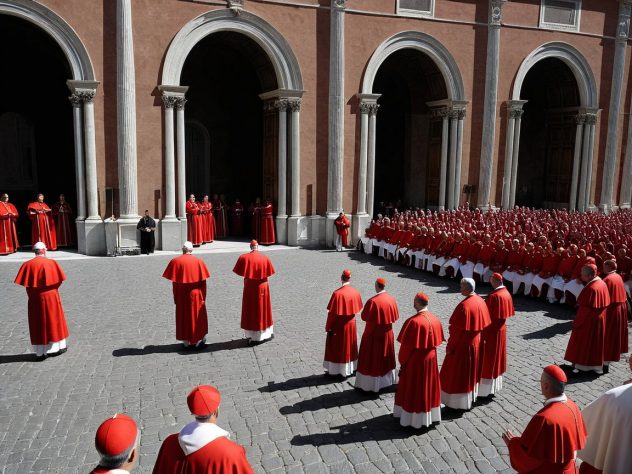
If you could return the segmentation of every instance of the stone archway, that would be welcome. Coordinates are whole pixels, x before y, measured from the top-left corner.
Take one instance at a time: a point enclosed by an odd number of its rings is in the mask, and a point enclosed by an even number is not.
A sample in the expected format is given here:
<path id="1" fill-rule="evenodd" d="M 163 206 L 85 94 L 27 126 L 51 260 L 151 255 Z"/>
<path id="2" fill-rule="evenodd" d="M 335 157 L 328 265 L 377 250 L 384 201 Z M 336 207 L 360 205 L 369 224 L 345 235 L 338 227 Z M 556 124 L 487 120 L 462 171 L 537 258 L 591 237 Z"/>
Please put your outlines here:
<path id="1" fill-rule="evenodd" d="M 505 156 L 505 169 L 503 182 L 502 205 L 506 208 L 513 207 L 516 202 L 517 186 L 520 150 L 521 126 L 525 102 L 523 95 L 524 86 L 531 70 L 543 61 L 557 60 L 575 80 L 578 98 L 575 109 L 574 124 L 575 129 L 572 162 L 568 188 L 568 209 L 584 211 L 590 207 L 595 134 L 598 109 L 598 98 L 596 82 L 590 66 L 582 54 L 571 45 L 560 42 L 551 42 L 540 46 L 525 58 L 517 72 L 512 91 L 512 98 L 507 104 L 507 136 Z M 560 111 L 564 108 L 567 113 L 569 107 L 560 107 Z"/>
<path id="2" fill-rule="evenodd" d="M 242 10 L 236 17 L 230 10 L 216 10 L 202 15 L 192 20 L 183 27 L 174 38 L 166 54 L 163 69 L 161 90 L 165 107 L 165 162 L 166 208 L 163 233 L 163 248 L 178 247 L 180 243 L 180 231 L 176 229 L 176 193 L 178 197 L 177 216 L 181 221 L 185 218 L 186 182 L 184 178 L 186 167 L 184 136 L 184 104 L 189 84 L 181 84 L 183 68 L 192 50 L 205 38 L 216 33 L 236 33 L 255 43 L 265 54 L 274 72 L 277 87 L 272 90 L 265 90 L 260 94 L 261 106 L 269 113 L 273 108 L 278 122 L 277 145 L 277 177 L 278 181 L 276 217 L 278 242 L 296 244 L 298 236 L 287 229 L 300 218 L 300 134 L 299 115 L 303 84 L 301 72 L 297 59 L 288 43 L 274 27 L 256 15 Z M 164 238 L 170 225 L 174 231 L 172 240 Z M 177 171 L 178 179 L 177 194 L 175 182 L 176 176 L 175 155 L 177 155 Z M 176 125 L 177 135 L 175 139 L 173 113 L 176 109 Z M 289 194 L 285 183 L 289 183 Z"/>
<path id="3" fill-rule="evenodd" d="M 98 83 L 94 77 L 94 69 L 88 53 L 83 43 L 71 26 L 54 12 L 46 7 L 35 2 L 26 2 L 18 0 L 0 0 L 0 15 L 7 15 L 28 22 L 43 32 L 59 48 L 67 62 L 68 72 L 66 83 L 71 92 L 72 116 L 74 131 L 74 168 L 75 176 L 78 247 L 79 253 L 96 254 L 104 253 L 104 236 L 101 228 L 94 233 L 93 228 L 102 225 L 98 207 L 96 155 L 93 101 Z"/>
<path id="4" fill-rule="evenodd" d="M 463 128 L 466 106 L 462 76 L 456 62 L 448 50 L 435 38 L 424 33 L 413 31 L 405 31 L 388 38 L 374 52 L 367 65 L 358 97 L 360 105 L 360 158 L 357 213 L 355 229 L 363 229 L 373 213 L 375 190 L 375 169 L 376 117 L 380 96 L 375 89 L 376 79 L 382 66 L 395 54 L 404 50 L 420 53 L 441 75 L 444 85 L 444 97 L 440 100 L 431 100 L 425 104 L 431 115 L 440 121 L 438 136 L 440 144 L 440 159 L 438 201 L 432 206 L 440 209 L 453 208 L 459 205 Z"/>

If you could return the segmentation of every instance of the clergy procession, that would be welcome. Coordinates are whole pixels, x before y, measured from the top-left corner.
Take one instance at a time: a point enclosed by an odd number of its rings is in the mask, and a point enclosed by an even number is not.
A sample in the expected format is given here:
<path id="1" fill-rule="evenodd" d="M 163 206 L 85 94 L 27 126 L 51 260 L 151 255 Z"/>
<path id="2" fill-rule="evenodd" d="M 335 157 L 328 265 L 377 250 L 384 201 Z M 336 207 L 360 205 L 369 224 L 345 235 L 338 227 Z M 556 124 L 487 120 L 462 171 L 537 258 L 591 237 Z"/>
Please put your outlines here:
<path id="1" fill-rule="evenodd" d="M 628 439 L 629 428 L 618 428 L 632 416 L 628 385 L 611 390 L 583 410 L 565 394 L 566 385 L 582 373 L 605 374 L 629 351 L 628 332 L 632 262 L 627 250 L 632 244 L 632 211 L 621 211 L 606 215 L 523 209 L 483 213 L 463 207 L 455 211 L 389 210 L 390 217 L 377 216 L 358 243 L 359 251 L 448 280 L 458 279 L 461 299 L 451 313 L 445 333 L 440 316 L 436 314 L 426 288 L 420 288 L 401 308 L 411 308 L 395 337 L 394 327 L 400 319 L 400 306 L 383 276 L 376 277 L 370 296 L 352 286 L 352 269 L 344 269 L 326 307 L 323 367 L 328 378 L 342 381 L 354 375 L 351 385 L 362 396 L 380 397 L 395 392 L 390 412 L 400 425 L 422 432 L 494 400 L 506 388 L 508 334 L 507 323 L 516 313 L 513 298 L 528 298 L 572 308 L 575 312 L 565 353 L 550 354 L 550 361 L 562 359 L 570 364 L 544 366 L 539 380 L 545 407 L 535 414 L 520 436 L 508 430 L 502 434 L 510 464 L 517 472 L 604 473 L 632 472 L 632 460 L 607 445 L 615 442 L 610 436 Z M 67 275 L 46 252 L 72 242 L 71 209 L 63 197 L 50 209 L 41 193 L 26 209 L 31 220 L 34 257 L 21 265 L 14 283 L 26 287 L 30 341 L 37 362 L 68 352 L 70 335 L 59 290 Z M 208 283 L 213 275 L 203 259 L 193 254 L 195 248 L 244 229 L 242 219 L 228 219 L 223 198 L 204 196 L 200 204 L 192 194 L 187 203 L 187 237 L 180 255 L 172 258 L 161 276 L 172 284 L 172 299 L 175 306 L 175 337 L 185 352 L 204 353 L 213 309 L 207 309 Z M 217 388 L 206 383 L 191 390 L 186 403 L 194 420 L 162 442 L 153 473 L 192 473 L 253 472 L 243 447 L 230 440 L 231 434 L 217 425 L 221 396 Z M 240 326 L 248 348 L 275 339 L 271 293 L 268 279 L 277 273 L 271 259 L 259 250 L 259 241 L 251 240 L 249 252 L 239 256 L 231 272 L 243 279 Z M 100 460 L 94 473 L 131 472 L 139 459 L 141 428 L 127 414 L 115 414 L 98 428 L 95 441 Z M 271 203 L 252 207 L 252 230 L 268 244 L 275 243 Z M 3 249 L 14 253 L 18 247 L 15 232 L 17 211 L 3 194 Z M 138 224 L 142 254 L 154 253 L 156 223 L 147 210 Z M 347 249 L 350 221 L 342 211 L 334 222 L 336 252 Z M 485 298 L 476 293 L 477 284 L 491 287 Z M 357 314 L 364 325 L 358 348 Z"/>

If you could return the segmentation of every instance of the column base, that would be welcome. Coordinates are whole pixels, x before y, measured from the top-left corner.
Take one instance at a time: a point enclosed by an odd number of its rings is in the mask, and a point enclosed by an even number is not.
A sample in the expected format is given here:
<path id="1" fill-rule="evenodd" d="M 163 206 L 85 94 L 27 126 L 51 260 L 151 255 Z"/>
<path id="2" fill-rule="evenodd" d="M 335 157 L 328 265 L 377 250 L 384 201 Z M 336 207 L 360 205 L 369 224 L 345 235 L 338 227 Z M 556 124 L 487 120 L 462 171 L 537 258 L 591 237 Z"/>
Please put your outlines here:
<path id="1" fill-rule="evenodd" d="M 352 226 L 350 230 L 350 235 L 351 243 L 355 246 L 360 239 L 360 238 L 364 236 L 365 230 L 369 225 L 371 221 L 371 219 L 369 215 L 365 213 L 361 214 L 357 214 L 352 216 Z"/>
<path id="2" fill-rule="evenodd" d="M 83 221 L 77 222 L 78 250 L 82 254 L 95 256 L 100 255 L 106 255 L 105 225 L 99 217 L 98 219 L 87 219 Z"/>
<path id="3" fill-rule="evenodd" d="M 182 246 L 181 235 L 181 222 L 175 218 L 164 219 L 159 223 L 160 233 L 160 249 L 162 250 L 175 251 L 180 250 Z"/>
<path id="4" fill-rule="evenodd" d="M 336 233 L 334 221 L 335 221 L 339 214 L 340 213 L 333 213 L 330 212 L 326 213 L 325 232 L 325 247 L 334 248 L 334 234 Z"/>
<path id="5" fill-rule="evenodd" d="M 324 225 L 326 220 L 323 216 L 317 215 L 311 216 L 290 216 L 287 220 L 287 230 L 288 240 L 287 245 L 292 246 L 311 247 L 309 248 L 321 247 L 325 245 Z"/>
<path id="6" fill-rule="evenodd" d="M 288 242 L 288 217 L 285 215 L 278 215 L 275 219 L 276 235 L 276 239 L 278 244 L 282 245 L 286 245 Z"/>

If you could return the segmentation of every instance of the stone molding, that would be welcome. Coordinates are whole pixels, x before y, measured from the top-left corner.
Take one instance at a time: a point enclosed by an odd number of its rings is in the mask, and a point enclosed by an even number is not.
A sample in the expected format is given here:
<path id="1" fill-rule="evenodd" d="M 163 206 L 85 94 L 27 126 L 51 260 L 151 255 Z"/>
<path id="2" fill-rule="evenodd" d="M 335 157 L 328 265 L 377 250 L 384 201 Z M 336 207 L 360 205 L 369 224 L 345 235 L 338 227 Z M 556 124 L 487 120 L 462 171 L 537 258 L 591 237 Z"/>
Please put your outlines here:
<path id="1" fill-rule="evenodd" d="M 286 99 L 287 101 L 287 110 L 291 112 L 298 112 L 300 111 L 301 105 L 302 100 L 300 98 L 297 98 L 293 99 Z"/>
<path id="2" fill-rule="evenodd" d="M 489 5 L 489 25 L 492 27 L 500 27 L 502 20 L 502 11 L 503 5 L 507 0 L 490 0 Z"/>
<path id="3" fill-rule="evenodd" d="M 625 1 L 622 1 L 620 5 L 619 12 L 617 31 L 616 37 L 618 41 L 623 41 L 627 42 L 629 37 L 630 29 L 630 21 L 632 14 L 632 4 Z"/>

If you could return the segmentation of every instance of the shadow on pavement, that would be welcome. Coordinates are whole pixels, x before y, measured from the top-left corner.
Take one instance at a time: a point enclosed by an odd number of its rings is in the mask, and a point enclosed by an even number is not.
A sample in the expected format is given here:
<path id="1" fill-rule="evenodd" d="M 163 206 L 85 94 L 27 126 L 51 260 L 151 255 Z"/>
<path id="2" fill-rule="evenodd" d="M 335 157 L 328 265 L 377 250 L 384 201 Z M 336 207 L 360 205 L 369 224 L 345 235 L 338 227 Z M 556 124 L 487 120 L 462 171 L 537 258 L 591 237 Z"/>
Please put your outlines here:
<path id="1" fill-rule="evenodd" d="M 563 364 L 559 366 L 566 373 L 568 381 L 567 385 L 592 381 L 600 377 L 600 375 L 593 371 L 586 371 L 588 372 L 580 371 L 577 373 L 573 373 L 573 366 L 569 364 Z"/>
<path id="2" fill-rule="evenodd" d="M 313 375 L 296 378 L 281 382 L 276 383 L 274 382 L 268 382 L 268 385 L 258 388 L 259 391 L 268 393 L 272 392 L 293 390 L 305 387 L 313 387 L 343 382 L 345 380 L 340 377 L 334 377 L 323 374 L 315 374 Z"/>
<path id="3" fill-rule="evenodd" d="M 529 333 L 523 335 L 522 338 L 526 340 L 537 339 L 549 339 L 558 335 L 568 333 L 572 328 L 572 321 L 568 321 L 561 323 L 557 323 L 539 330 Z"/>
<path id="4" fill-rule="evenodd" d="M 177 353 L 183 355 L 208 352 L 215 352 L 249 347 L 246 339 L 238 339 L 229 341 L 210 343 L 198 349 L 185 349 L 181 343 L 168 344 L 164 345 L 149 345 L 142 348 L 122 348 L 114 350 L 111 354 L 115 357 L 136 356 L 140 356 L 152 354 L 171 353 Z"/>
<path id="5" fill-rule="evenodd" d="M 389 393 L 395 391 L 395 386 L 392 386 L 387 389 L 382 390 L 379 394 L 372 392 L 365 392 L 353 389 L 320 395 L 311 399 L 303 400 L 293 405 L 284 406 L 279 409 L 280 413 L 284 415 L 301 413 L 307 411 L 314 411 L 359 403 L 369 400 L 379 398 L 380 394 Z"/>
<path id="6" fill-rule="evenodd" d="M 390 414 L 386 414 L 375 418 L 355 423 L 333 427 L 332 430 L 338 430 L 338 433 L 320 433 L 308 435 L 298 435 L 293 437 L 290 441 L 291 445 L 299 446 L 306 445 L 319 446 L 333 444 L 345 444 L 362 442 L 370 440 L 379 441 L 384 440 L 403 439 L 426 433 L 433 428 L 428 428 L 416 429 L 408 427 L 402 427 L 399 423 L 399 419 L 395 418 Z"/>
<path id="7" fill-rule="evenodd" d="M 0 364 L 5 364 L 23 362 L 37 362 L 36 356 L 33 352 L 29 354 L 3 355 L 0 355 Z"/>

